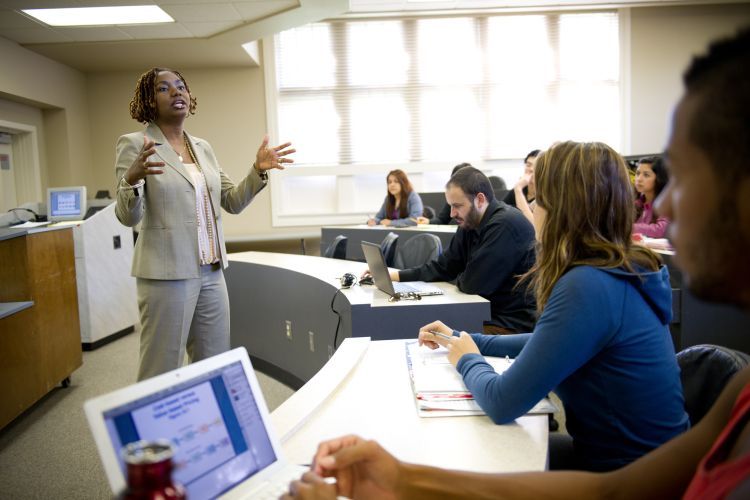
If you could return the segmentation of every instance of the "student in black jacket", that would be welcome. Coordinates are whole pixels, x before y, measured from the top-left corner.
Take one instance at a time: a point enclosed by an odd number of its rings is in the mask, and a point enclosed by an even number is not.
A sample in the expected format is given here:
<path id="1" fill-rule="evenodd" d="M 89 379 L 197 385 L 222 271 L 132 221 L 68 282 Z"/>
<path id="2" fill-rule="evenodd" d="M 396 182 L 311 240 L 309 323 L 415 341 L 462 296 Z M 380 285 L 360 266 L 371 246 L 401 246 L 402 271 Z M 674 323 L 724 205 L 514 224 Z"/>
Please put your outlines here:
<path id="1" fill-rule="evenodd" d="M 534 249 L 535 235 L 533 226 L 519 211 L 495 199 L 489 179 L 475 167 L 464 167 L 453 175 L 446 186 L 446 198 L 451 208 L 450 216 L 456 220 L 459 227 L 448 248 L 436 259 L 420 267 L 398 271 L 390 271 L 393 281 L 455 281 L 459 289 L 464 293 L 480 295 L 491 302 L 492 320 L 485 323 L 485 333 L 511 333 L 532 331 L 535 321 L 535 301 L 524 284 L 516 287 L 517 277 L 527 272 L 534 263 Z"/>

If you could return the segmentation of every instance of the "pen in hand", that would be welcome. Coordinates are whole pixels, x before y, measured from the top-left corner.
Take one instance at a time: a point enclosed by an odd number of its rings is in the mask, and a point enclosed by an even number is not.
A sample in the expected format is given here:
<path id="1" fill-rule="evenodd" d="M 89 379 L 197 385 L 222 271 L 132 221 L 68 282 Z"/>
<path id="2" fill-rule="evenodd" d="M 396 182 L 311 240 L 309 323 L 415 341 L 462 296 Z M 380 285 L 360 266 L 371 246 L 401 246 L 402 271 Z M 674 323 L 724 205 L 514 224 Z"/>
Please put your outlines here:
<path id="1" fill-rule="evenodd" d="M 455 337 L 444 334 L 441 332 L 437 331 L 429 330 L 429 333 L 442 338 L 446 340 L 453 340 L 453 338 Z"/>

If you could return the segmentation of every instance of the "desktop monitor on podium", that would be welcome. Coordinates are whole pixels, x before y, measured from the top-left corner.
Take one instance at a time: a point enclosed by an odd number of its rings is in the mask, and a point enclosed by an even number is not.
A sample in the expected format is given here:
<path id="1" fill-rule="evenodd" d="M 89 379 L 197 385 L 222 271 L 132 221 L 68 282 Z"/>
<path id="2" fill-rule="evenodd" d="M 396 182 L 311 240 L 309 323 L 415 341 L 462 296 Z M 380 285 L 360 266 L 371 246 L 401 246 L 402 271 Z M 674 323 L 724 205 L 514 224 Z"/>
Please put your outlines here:
<path id="1" fill-rule="evenodd" d="M 87 200 L 85 186 L 76 186 L 74 187 L 67 187 L 49 188 L 47 197 L 48 221 L 55 222 L 77 220 L 83 220 L 86 212 Z"/>

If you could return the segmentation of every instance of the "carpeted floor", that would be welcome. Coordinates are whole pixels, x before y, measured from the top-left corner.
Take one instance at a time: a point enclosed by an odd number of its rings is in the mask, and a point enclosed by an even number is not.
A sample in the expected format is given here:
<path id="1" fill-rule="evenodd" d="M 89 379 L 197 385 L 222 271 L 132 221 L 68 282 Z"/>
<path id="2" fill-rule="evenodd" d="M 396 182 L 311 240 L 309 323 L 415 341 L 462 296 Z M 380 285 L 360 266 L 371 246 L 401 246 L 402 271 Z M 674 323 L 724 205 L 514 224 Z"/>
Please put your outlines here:
<path id="1" fill-rule="evenodd" d="M 106 499 L 112 496 L 83 412 L 83 403 L 89 399 L 135 382 L 138 359 L 138 333 L 134 332 L 92 352 L 83 352 L 83 366 L 72 374 L 69 388 L 56 388 L 40 401 L 0 432 L 0 500 L 43 499 Z M 260 385 L 271 412 L 293 393 L 292 389 L 258 372 Z"/>

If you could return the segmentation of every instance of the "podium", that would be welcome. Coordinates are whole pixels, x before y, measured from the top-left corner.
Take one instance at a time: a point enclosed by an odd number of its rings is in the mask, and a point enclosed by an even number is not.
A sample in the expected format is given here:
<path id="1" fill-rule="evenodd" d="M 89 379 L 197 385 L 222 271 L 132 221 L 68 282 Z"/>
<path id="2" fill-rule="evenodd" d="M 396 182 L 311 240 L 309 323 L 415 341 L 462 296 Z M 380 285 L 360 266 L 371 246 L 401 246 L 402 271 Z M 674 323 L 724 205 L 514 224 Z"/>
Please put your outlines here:
<path id="1" fill-rule="evenodd" d="M 134 249 L 133 233 L 131 228 L 122 225 L 117 219 L 115 213 L 115 203 L 113 202 L 84 221 L 72 224 L 75 253 L 75 262 L 81 342 L 84 350 L 92 350 L 133 331 L 135 324 L 139 321 L 136 290 L 136 280 L 130 273 Z"/>

